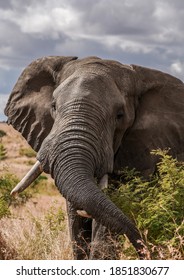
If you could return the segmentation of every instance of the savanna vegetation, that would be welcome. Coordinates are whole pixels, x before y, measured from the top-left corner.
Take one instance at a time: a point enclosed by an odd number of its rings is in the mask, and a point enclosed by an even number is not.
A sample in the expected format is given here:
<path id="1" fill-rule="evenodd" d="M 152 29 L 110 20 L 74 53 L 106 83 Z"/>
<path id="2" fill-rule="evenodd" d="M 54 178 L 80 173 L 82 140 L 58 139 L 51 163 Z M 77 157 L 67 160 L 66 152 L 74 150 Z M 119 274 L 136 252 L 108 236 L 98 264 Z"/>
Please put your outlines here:
<path id="1" fill-rule="evenodd" d="M 160 157 L 160 161 L 157 167 L 157 173 L 151 176 L 148 180 L 144 180 L 136 170 L 130 170 L 126 169 L 122 170 L 121 176 L 115 181 L 111 180 L 109 186 L 105 191 L 110 198 L 118 205 L 127 216 L 134 220 L 147 244 L 147 257 L 155 259 L 184 259 L 184 163 L 180 163 L 169 155 L 169 151 L 162 151 L 158 150 L 152 152 Z M 64 207 L 61 207 L 61 196 L 46 175 L 40 176 L 32 186 L 17 197 L 11 197 L 10 192 L 20 179 L 6 168 L 1 170 L 0 177 L 0 259 L 71 259 L 72 257 L 67 228 L 67 220 L 65 214 Z M 119 256 L 122 259 L 133 259 L 137 258 L 135 251 L 125 236 L 121 236 L 118 240 Z M 18 149 L 19 156 L 23 156 L 29 159 L 23 163 L 29 165 L 34 164 L 34 159 L 35 153 L 28 147 L 22 147 Z M 4 147 L 0 149 L 0 163 L 6 160 L 8 150 L 10 143 L 3 142 L 3 137 L 7 134 L 4 131 L 0 143 Z"/>
<path id="2" fill-rule="evenodd" d="M 179 162 L 171 157 L 168 151 L 157 150 L 152 152 L 154 154 L 160 157 L 160 161 L 157 165 L 157 173 L 151 176 L 148 180 L 144 180 L 136 170 L 122 170 L 122 174 L 119 182 L 112 182 L 112 183 L 107 191 L 107 193 L 114 202 L 125 214 L 135 221 L 148 247 L 147 255 L 149 259 L 150 255 L 154 259 L 184 259 L 184 163 Z M 135 257 L 133 248 L 129 245 L 126 250 L 123 250 L 124 254 L 129 258 Z M 120 241 L 124 247 L 127 241 L 122 237 Z M 114 189 L 114 184 L 117 187 Z"/>

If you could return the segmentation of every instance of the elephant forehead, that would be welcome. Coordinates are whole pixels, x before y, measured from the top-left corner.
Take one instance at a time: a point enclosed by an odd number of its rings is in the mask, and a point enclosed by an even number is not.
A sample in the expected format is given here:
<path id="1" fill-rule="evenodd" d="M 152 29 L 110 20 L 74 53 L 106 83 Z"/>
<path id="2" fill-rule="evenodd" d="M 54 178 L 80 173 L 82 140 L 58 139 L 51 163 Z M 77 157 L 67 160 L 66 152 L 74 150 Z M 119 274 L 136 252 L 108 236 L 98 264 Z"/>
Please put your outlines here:
<path id="1" fill-rule="evenodd" d="M 90 71 L 77 71 L 63 81 L 61 83 L 54 92 L 54 96 L 55 98 L 60 97 L 69 99 L 73 98 L 86 97 L 92 96 L 98 98 L 103 97 L 110 94 L 111 96 L 114 95 L 118 94 L 119 89 L 117 87 L 112 77 L 108 75 L 104 75 L 96 73 L 94 73 Z"/>
<path id="2" fill-rule="evenodd" d="M 117 89 L 123 93 L 130 92 L 134 84 L 134 80 L 133 69 L 131 66 L 122 64 L 118 62 L 111 60 L 104 60 L 97 58 L 86 58 L 88 59 L 76 60 L 67 64 L 59 75 L 60 85 L 55 94 L 56 95 L 62 88 L 62 91 L 67 90 L 77 91 L 82 89 L 82 92 L 87 94 L 91 91 L 96 93 L 101 92 L 102 94 L 111 92 L 111 95 L 116 94 Z"/>

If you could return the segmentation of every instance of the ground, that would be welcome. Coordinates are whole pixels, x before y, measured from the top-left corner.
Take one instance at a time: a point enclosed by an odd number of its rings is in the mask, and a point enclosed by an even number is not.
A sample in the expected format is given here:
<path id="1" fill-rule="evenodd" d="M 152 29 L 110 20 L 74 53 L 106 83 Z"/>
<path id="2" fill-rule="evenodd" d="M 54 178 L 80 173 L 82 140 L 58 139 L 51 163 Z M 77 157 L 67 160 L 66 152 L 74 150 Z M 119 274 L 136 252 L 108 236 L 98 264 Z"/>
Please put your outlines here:
<path id="1" fill-rule="evenodd" d="M 3 130 L 7 135 L 3 137 L 2 138 L 2 142 L 6 149 L 6 157 L 4 160 L 0 161 L 0 175 L 4 173 L 6 171 L 16 175 L 20 180 L 21 180 L 26 173 L 30 170 L 32 164 L 36 163 L 36 158 L 34 157 L 30 157 L 30 158 L 25 155 L 21 155 L 20 151 L 23 149 L 27 148 L 29 149 L 30 147 L 26 141 L 19 132 L 17 132 L 10 124 L 10 126 L 5 123 L 0 123 L 0 130 Z M 65 208 L 65 200 L 57 190 L 53 191 L 53 195 L 54 199 L 59 201 L 60 202 L 64 210 Z M 43 204 L 46 208 L 50 205 L 51 201 L 50 196 L 44 195 L 39 198 L 39 199 L 43 200 Z M 49 182 L 54 184 L 53 180 L 51 179 L 50 175 L 49 175 L 43 174 L 48 177 Z"/>
<path id="2" fill-rule="evenodd" d="M 46 189 L 41 191 L 37 193 L 27 202 L 22 206 L 10 209 L 14 216 L 15 217 L 11 218 L 4 218 L 0 220 L 0 244 L 2 235 L 6 243 L 11 243 L 10 246 L 12 249 L 12 244 L 14 243 L 11 232 L 15 235 L 19 236 L 24 235 L 25 231 L 31 234 L 31 230 L 30 227 L 33 227 L 33 219 L 37 221 L 37 219 L 45 219 L 45 215 L 49 214 L 53 214 L 53 211 L 57 211 L 60 207 L 65 214 L 66 208 L 65 200 L 62 196 L 58 191 L 54 184 L 53 180 L 51 179 L 50 175 L 44 174 L 48 178 L 46 182 Z M 0 130 L 4 131 L 6 135 L 2 137 L 1 142 L 6 149 L 6 158 L 0 161 L 0 176 L 8 172 L 15 175 L 20 179 L 30 170 L 31 166 L 35 163 L 36 159 L 34 156 L 30 157 L 26 156 L 24 153 L 20 152 L 25 149 L 30 149 L 30 147 L 20 133 L 16 131 L 13 127 L 8 125 L 5 123 L 0 123 Z M 65 235 L 62 235 L 62 238 L 69 243 L 67 227 L 66 225 Z M 69 252 L 69 256 L 65 256 L 64 258 L 70 258 L 71 256 Z M 54 258 L 62 258 L 59 256 L 53 257 Z M 66 247 L 69 245 L 65 244 L 63 245 Z M 14 245 L 15 248 L 18 245 Z M 52 258 L 49 255 L 48 258 Z"/>

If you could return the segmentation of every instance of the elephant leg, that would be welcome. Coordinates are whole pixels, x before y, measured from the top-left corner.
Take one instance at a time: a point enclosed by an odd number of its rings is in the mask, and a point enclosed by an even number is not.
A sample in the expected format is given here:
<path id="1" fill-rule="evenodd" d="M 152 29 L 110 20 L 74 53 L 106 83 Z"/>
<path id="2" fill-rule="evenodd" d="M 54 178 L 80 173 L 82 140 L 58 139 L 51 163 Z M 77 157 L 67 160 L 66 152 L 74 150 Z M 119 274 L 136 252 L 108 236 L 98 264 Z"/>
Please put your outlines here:
<path id="1" fill-rule="evenodd" d="M 93 219 L 92 226 L 92 239 L 91 246 L 90 257 L 88 257 L 92 260 L 97 259 L 115 260 L 118 259 L 118 245 L 116 236 L 111 233 L 110 232 L 107 228 L 94 220 Z"/>
<path id="2" fill-rule="evenodd" d="M 79 260 L 83 259 L 87 259 L 89 258 L 90 250 L 91 237 L 92 227 L 92 219 L 86 218 L 80 216 L 76 213 L 76 209 L 72 206 L 72 204 L 67 201 L 67 207 L 68 219 L 70 236 L 71 238 L 73 251 L 74 259 Z"/>

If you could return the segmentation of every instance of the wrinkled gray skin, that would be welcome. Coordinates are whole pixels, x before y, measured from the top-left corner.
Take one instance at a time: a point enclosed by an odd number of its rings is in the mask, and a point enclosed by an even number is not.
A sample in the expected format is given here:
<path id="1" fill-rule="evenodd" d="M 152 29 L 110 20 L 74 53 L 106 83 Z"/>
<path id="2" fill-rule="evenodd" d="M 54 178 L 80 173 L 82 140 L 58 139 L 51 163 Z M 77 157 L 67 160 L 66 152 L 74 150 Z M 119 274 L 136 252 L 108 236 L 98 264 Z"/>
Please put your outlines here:
<path id="1" fill-rule="evenodd" d="M 8 123 L 12 124 L 27 140 L 34 150 L 38 152 L 37 157 L 41 163 L 45 172 L 50 173 L 60 191 L 67 201 L 71 237 L 74 242 L 74 255 L 75 259 L 88 258 L 102 258 L 96 247 L 103 241 L 107 241 L 108 229 L 115 234 L 126 234 L 142 258 L 142 245 L 138 242 L 141 238 L 135 226 L 102 192 L 96 184 L 95 177 L 99 181 L 107 172 L 110 176 L 117 173 L 125 166 L 134 167 L 141 171 L 143 176 L 147 176 L 155 171 L 155 164 L 159 158 L 149 155 L 152 149 L 171 147 L 171 154 L 180 160 L 184 160 L 184 87 L 183 82 L 174 77 L 162 72 L 133 65 L 129 66 L 114 61 L 91 57 L 79 60 L 75 57 L 45 57 L 35 61 L 26 68 L 15 85 L 6 107 L 5 112 L 8 117 Z M 91 220 L 77 215 L 76 210 L 83 209 L 93 217 L 93 224 L 91 229 Z M 111 245 L 110 258 L 115 258 Z M 92 240 L 94 245 L 88 246 Z"/>

